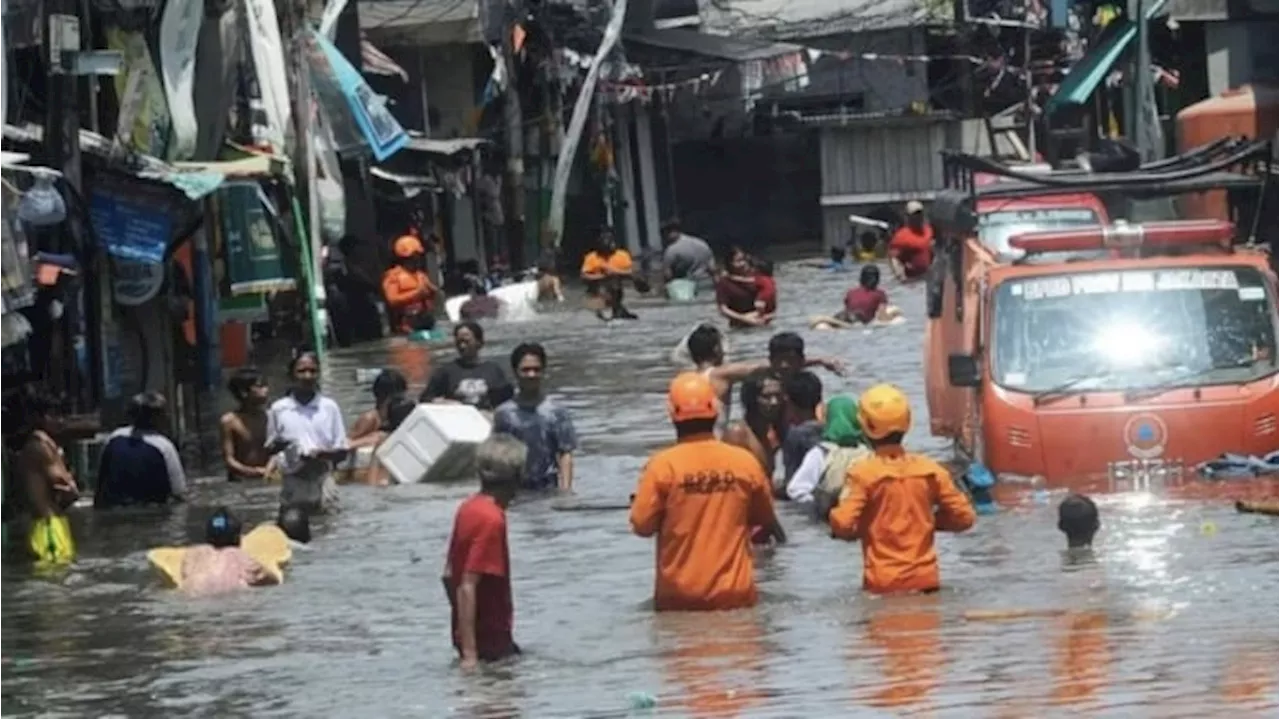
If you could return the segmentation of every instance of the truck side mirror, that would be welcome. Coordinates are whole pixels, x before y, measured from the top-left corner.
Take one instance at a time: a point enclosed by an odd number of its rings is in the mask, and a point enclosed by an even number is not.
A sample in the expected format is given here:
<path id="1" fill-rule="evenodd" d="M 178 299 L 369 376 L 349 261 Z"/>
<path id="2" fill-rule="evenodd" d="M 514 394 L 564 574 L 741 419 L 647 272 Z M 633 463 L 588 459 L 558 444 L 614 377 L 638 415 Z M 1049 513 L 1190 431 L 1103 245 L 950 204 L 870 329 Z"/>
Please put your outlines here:
<path id="1" fill-rule="evenodd" d="M 981 369 L 975 357 L 963 354 L 953 354 L 948 356 L 948 373 L 949 383 L 955 387 L 977 387 L 981 385 L 982 377 Z"/>

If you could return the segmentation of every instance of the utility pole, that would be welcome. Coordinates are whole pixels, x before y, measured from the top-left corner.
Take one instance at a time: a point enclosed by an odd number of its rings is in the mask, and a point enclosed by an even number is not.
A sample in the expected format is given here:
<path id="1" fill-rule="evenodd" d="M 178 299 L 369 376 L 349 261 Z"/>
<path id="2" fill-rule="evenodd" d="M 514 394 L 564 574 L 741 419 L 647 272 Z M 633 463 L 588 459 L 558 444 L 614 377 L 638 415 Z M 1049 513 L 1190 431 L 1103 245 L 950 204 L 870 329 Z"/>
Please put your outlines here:
<path id="1" fill-rule="evenodd" d="M 289 69 L 293 75 L 293 116 L 295 124 L 294 148 L 292 160 L 294 175 L 293 191 L 295 200 L 292 204 L 296 214 L 298 200 L 303 203 L 305 216 L 295 218 L 295 226 L 301 230 L 298 234 L 312 342 L 316 355 L 323 360 L 327 330 L 324 311 L 325 293 L 320 260 L 321 240 L 315 182 L 315 161 L 311 127 L 312 104 L 307 49 L 311 46 L 305 34 L 307 11 L 305 0 L 295 0 L 280 4 L 286 11 L 283 32 L 286 47 L 290 49 Z"/>
<path id="2" fill-rule="evenodd" d="M 525 208 L 526 202 L 524 175 L 524 131 L 523 114 L 516 72 L 514 40 L 514 29 L 523 16 L 522 5 L 523 0 L 513 0 L 506 5 L 508 21 L 504 23 L 501 52 L 507 84 L 503 107 L 506 132 L 507 184 L 510 201 L 507 217 L 508 235 L 507 240 L 509 248 L 524 247 Z M 486 262 L 491 259 L 490 252 L 493 248 L 482 248 L 482 256 Z"/>
<path id="3" fill-rule="evenodd" d="M 46 120 L 43 135 L 45 162 L 47 166 L 61 171 L 66 184 L 78 195 L 82 187 L 81 155 L 79 144 L 80 117 L 79 110 L 79 77 L 68 64 L 67 53 L 78 54 L 82 51 L 80 6 L 77 0 L 43 0 L 41 22 L 43 45 L 47 52 L 48 88 Z M 62 323 L 65 340 L 63 355 L 56 364 L 64 370 L 65 389 L 78 409 L 84 406 L 82 388 L 77 380 L 76 344 L 87 342 L 81 331 L 80 301 L 67 301 Z M 69 252 L 77 244 L 78 224 L 70 218 L 54 231 L 59 233 L 55 252 Z M 93 378 L 91 394 L 96 394 L 102 372 L 95 333 L 90 333 L 93 346 L 88 347 Z M 81 291 L 91 297 L 97 290 L 95 273 L 87 270 L 84 274 L 87 281 Z M 97 304 L 91 301 L 86 304 L 92 308 Z M 91 328 L 95 323 L 89 322 L 83 325 Z M 67 198 L 68 207 L 72 205 L 72 198 Z"/>
<path id="4" fill-rule="evenodd" d="M 1137 45 L 1132 86 L 1133 96 L 1133 132 L 1131 136 L 1143 161 L 1154 159 L 1158 152 L 1151 131 L 1153 122 L 1158 122 L 1158 110 L 1154 105 L 1149 40 L 1149 24 L 1146 14 L 1146 4 L 1144 0 L 1132 0 L 1133 21 L 1137 28 Z"/>

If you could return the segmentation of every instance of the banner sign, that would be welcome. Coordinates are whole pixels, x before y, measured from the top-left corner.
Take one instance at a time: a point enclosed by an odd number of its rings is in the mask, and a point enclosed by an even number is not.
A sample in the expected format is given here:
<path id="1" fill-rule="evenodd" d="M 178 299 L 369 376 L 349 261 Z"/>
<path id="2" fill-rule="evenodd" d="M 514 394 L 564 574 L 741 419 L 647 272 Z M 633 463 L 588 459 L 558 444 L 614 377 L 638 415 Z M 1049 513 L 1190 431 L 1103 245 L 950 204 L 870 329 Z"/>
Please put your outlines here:
<path id="1" fill-rule="evenodd" d="M 90 196 L 90 214 L 94 229 L 110 255 L 121 260 L 144 263 L 163 263 L 165 251 L 172 238 L 172 219 L 167 207 L 158 210 L 150 206 L 125 200 L 117 196 L 95 191 Z"/>
<path id="2" fill-rule="evenodd" d="M 269 216 L 270 212 L 259 185 L 255 181 L 228 182 L 219 191 L 218 205 L 225 252 L 226 272 L 232 296 L 295 289 L 296 279 L 284 259 L 276 233 L 276 225 Z"/>

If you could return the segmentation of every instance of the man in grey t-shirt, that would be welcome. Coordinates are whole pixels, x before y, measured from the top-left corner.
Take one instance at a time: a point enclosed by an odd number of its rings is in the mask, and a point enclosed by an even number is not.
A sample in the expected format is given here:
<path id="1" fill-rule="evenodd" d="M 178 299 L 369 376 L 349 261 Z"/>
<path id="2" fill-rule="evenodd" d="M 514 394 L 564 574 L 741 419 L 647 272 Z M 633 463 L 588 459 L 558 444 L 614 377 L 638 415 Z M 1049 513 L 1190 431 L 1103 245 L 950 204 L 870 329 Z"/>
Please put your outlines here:
<path id="1" fill-rule="evenodd" d="M 685 279 L 697 281 L 711 280 L 716 268 L 714 255 L 708 243 L 697 237 L 682 233 L 678 220 L 669 220 L 662 226 L 662 232 L 666 245 L 663 255 L 663 261 L 666 279 Z"/>

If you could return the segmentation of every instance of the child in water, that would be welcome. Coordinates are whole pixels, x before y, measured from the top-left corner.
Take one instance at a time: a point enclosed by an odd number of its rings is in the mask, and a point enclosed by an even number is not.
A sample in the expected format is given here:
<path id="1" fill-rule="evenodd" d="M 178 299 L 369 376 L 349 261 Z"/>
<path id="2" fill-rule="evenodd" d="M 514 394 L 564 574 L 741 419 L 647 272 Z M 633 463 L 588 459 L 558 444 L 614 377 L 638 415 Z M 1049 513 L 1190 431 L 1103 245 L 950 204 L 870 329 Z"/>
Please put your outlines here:
<path id="1" fill-rule="evenodd" d="M 294 544 L 307 545 L 311 540 L 311 532 L 308 513 L 303 507 L 282 505 L 279 510 L 276 524 Z"/>
<path id="2" fill-rule="evenodd" d="M 811 328 L 816 329 L 847 329 L 859 324 L 867 325 L 873 323 L 881 324 L 888 323 L 901 317 L 901 310 L 889 303 L 887 295 L 879 286 L 881 277 L 878 266 L 870 264 L 864 266 L 860 272 L 859 285 L 849 290 L 844 297 L 844 308 L 833 317 L 819 317 L 811 319 Z"/>
<path id="3" fill-rule="evenodd" d="M 374 407 L 360 415 L 348 433 L 348 439 L 352 448 L 377 445 L 383 438 L 387 431 L 386 411 L 392 399 L 408 391 L 407 381 L 403 374 L 393 369 L 383 369 L 375 379 L 372 385 L 372 392 L 375 403 Z"/>
<path id="4" fill-rule="evenodd" d="M 1100 524 L 1097 507 L 1093 500 L 1087 496 L 1073 493 L 1066 497 L 1058 507 L 1058 528 L 1066 536 L 1068 552 L 1091 552 L 1092 543 Z"/>
<path id="5" fill-rule="evenodd" d="M 265 478 L 269 475 L 270 455 L 266 446 L 268 385 L 258 370 L 248 367 L 237 370 L 226 386 L 237 402 L 236 409 L 224 414 L 220 421 L 221 448 L 229 482 Z"/>
<path id="6" fill-rule="evenodd" d="M 242 525 L 239 520 L 225 508 L 219 508 L 207 521 L 205 533 L 205 543 L 188 549 L 182 561 L 182 590 L 189 595 L 204 596 L 224 593 L 254 586 L 276 583 L 276 578 L 240 547 Z"/>

